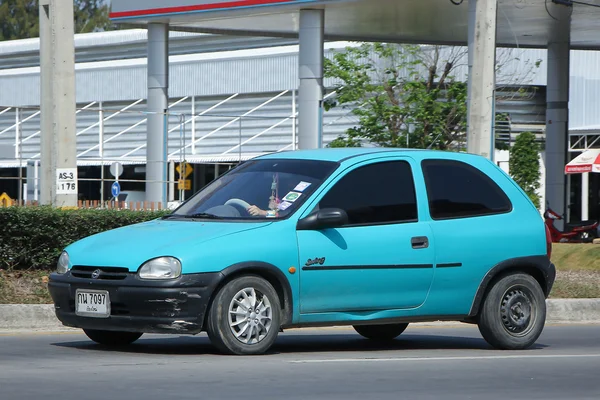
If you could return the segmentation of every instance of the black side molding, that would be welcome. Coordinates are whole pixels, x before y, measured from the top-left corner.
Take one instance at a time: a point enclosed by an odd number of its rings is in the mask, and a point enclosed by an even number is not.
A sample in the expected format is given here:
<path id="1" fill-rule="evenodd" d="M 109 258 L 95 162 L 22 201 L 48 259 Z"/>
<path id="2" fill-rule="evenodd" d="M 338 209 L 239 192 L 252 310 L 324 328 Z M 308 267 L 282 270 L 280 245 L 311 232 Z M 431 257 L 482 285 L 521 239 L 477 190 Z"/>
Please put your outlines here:
<path id="1" fill-rule="evenodd" d="M 553 265 L 545 254 L 538 256 L 532 256 L 509 259 L 502 262 L 493 267 L 485 276 L 480 284 L 472 305 L 469 315 L 469 317 L 473 317 L 477 315 L 482 301 L 486 293 L 490 283 L 493 279 L 501 274 L 507 273 L 511 271 L 522 271 L 531 273 L 536 279 L 541 280 L 542 289 L 547 298 L 552 288 L 556 277 L 556 270 L 554 264 Z"/>
<path id="2" fill-rule="evenodd" d="M 302 267 L 302 271 L 317 271 L 340 270 L 359 270 L 364 269 L 368 270 L 391 269 L 429 269 L 433 268 L 433 264 L 404 264 L 402 265 L 358 265 L 336 266 L 306 266 Z"/>
<path id="3" fill-rule="evenodd" d="M 281 288 L 283 288 L 283 292 L 284 302 L 280 305 L 283 307 L 284 315 L 282 315 L 282 325 L 286 325 L 292 322 L 292 307 L 293 301 L 292 290 L 288 279 L 282 271 L 272 264 L 259 261 L 251 261 L 234 264 L 221 271 L 224 280 L 230 276 L 241 272 L 244 273 L 255 273 L 269 279 L 279 282 Z"/>

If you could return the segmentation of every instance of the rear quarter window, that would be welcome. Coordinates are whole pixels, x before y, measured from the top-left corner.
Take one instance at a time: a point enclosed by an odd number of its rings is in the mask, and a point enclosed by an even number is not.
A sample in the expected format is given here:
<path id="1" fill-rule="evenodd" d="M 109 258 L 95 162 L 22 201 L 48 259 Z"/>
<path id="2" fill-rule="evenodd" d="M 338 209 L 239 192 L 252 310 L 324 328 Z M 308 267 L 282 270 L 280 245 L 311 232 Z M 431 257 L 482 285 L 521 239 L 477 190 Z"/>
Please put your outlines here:
<path id="1" fill-rule="evenodd" d="M 506 213 L 512 211 L 512 205 L 506 193 L 487 175 L 478 169 L 464 162 L 453 160 L 423 160 L 422 164 L 429 204 L 430 215 L 435 220 L 473 217 Z"/>

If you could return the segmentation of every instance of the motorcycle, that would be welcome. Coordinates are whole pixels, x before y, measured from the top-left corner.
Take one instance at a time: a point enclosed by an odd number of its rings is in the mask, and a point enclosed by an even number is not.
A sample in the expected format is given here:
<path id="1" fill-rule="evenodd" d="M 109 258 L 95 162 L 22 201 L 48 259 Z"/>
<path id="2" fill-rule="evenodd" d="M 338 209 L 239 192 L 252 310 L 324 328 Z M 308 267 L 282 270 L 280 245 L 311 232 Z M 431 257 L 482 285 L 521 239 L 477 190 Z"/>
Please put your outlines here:
<path id="1" fill-rule="evenodd" d="M 593 241 L 598 235 L 598 221 L 583 221 L 575 223 L 565 223 L 565 227 L 563 231 L 561 231 L 554 226 L 554 221 L 559 220 L 563 220 L 563 217 L 548 207 L 547 206 L 544 215 L 545 223 L 549 230 L 552 242 L 557 243 L 588 243 Z"/>

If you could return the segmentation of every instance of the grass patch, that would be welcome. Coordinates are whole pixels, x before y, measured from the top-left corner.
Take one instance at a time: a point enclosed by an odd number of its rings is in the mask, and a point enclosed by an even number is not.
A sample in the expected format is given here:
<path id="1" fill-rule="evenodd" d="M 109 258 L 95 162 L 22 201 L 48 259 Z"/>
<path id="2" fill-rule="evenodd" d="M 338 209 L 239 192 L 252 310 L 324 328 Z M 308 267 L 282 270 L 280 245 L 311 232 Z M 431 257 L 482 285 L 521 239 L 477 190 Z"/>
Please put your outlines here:
<path id="1" fill-rule="evenodd" d="M 43 271 L 15 271 L 9 272 L 0 269 L 0 304 L 48 304 L 52 303 L 51 297 L 48 290 L 48 278 L 49 272 Z"/>
<path id="2" fill-rule="evenodd" d="M 600 298 L 600 245 L 588 244 L 553 243 L 552 260 L 557 269 L 557 276 L 556 281 L 551 293 L 550 298 Z"/>
<path id="3" fill-rule="evenodd" d="M 588 244 L 578 244 L 557 243 L 553 244 L 552 257 L 552 261 L 558 270 L 563 271 L 593 271 L 600 272 L 600 245 Z"/>

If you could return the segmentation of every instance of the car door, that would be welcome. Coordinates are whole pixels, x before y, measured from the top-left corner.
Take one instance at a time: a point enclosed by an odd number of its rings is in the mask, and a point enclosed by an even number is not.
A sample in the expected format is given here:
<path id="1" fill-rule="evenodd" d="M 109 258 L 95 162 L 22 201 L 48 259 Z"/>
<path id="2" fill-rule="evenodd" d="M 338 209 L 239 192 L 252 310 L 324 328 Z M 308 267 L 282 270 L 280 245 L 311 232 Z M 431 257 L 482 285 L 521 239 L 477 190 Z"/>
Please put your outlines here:
<path id="1" fill-rule="evenodd" d="M 474 166 L 458 160 L 428 159 L 421 163 L 428 196 L 432 232 L 436 240 L 436 261 L 435 282 L 431 290 L 430 299 L 445 305 L 445 309 L 456 314 L 469 312 L 476 292 L 485 275 L 494 266 L 512 256 L 518 255 L 525 243 L 529 242 L 532 234 L 531 229 L 537 229 L 542 223 L 540 216 L 525 213 L 518 218 L 514 216 L 510 199 L 495 180 Z M 492 164 L 487 171 L 500 181 L 507 179 Z M 515 195 L 520 196 L 515 187 Z"/>
<path id="2" fill-rule="evenodd" d="M 341 228 L 316 230 L 297 230 L 300 263 L 300 313 L 341 312 L 412 308 L 421 305 L 426 299 L 433 275 L 434 254 L 429 223 L 419 221 L 415 183 L 410 160 L 399 158 L 385 158 L 385 160 L 373 161 L 357 165 L 333 182 L 315 198 L 314 208 L 339 208 L 345 210 L 349 218 L 349 223 Z M 420 183 L 419 191 L 425 190 Z"/>

